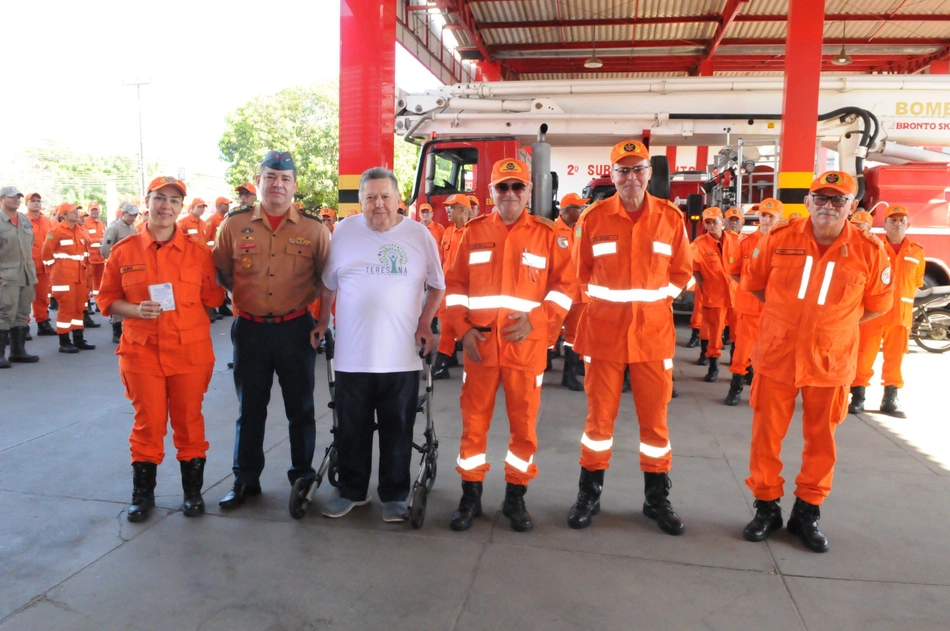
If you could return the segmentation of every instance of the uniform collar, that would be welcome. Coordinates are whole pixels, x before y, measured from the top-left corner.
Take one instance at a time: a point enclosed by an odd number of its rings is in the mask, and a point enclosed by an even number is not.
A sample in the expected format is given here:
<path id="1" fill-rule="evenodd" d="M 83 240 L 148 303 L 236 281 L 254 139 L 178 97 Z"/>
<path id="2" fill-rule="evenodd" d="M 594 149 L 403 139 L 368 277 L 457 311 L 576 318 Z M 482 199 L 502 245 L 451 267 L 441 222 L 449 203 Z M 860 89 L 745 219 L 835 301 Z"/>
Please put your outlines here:
<path id="1" fill-rule="evenodd" d="M 298 223 L 300 218 L 300 214 L 292 204 L 284 216 L 289 220 L 295 223 Z M 252 220 L 259 220 L 263 221 L 265 212 L 264 214 L 261 204 L 257 203 L 254 207 L 252 218 Z"/>
<path id="2" fill-rule="evenodd" d="M 184 250 L 184 241 L 186 238 L 181 229 L 176 225 L 172 238 L 167 243 L 161 244 L 164 246 L 173 246 L 180 250 Z M 157 247 L 158 243 L 153 237 L 146 227 L 138 234 L 142 234 L 143 245 L 146 249 L 154 243 Z"/>
<path id="3" fill-rule="evenodd" d="M 526 207 L 522 212 L 520 218 L 509 227 L 512 229 L 528 222 L 528 217 L 530 214 Z M 498 227 L 502 227 L 508 230 L 509 226 L 505 224 L 497 211 L 492 211 L 492 220 Z"/>
<path id="4" fill-rule="evenodd" d="M 623 204 L 619 194 L 615 193 L 612 197 L 608 198 L 608 209 L 615 214 L 621 215 L 629 218 L 628 214 Z M 640 210 L 642 214 L 641 217 L 652 212 L 653 206 L 653 196 L 648 192 L 644 192 L 644 202 Z"/>

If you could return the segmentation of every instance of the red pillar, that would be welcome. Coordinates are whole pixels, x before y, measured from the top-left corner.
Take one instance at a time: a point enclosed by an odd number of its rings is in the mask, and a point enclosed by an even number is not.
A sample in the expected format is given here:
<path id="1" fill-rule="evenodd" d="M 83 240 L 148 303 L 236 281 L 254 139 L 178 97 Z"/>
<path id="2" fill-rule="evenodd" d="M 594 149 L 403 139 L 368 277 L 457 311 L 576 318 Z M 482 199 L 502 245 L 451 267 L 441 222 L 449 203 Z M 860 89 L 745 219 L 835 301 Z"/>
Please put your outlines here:
<path id="1" fill-rule="evenodd" d="M 677 146 L 666 146 L 666 156 L 670 167 L 670 171 L 673 172 L 677 170 L 676 166 L 676 162 Z"/>
<path id="2" fill-rule="evenodd" d="M 825 4 L 824 0 L 790 0 L 786 42 L 784 90 L 778 183 L 778 196 L 783 203 L 786 217 L 794 213 L 807 214 L 803 201 L 814 175 L 819 92 Z"/>
<path id="3" fill-rule="evenodd" d="M 931 62 L 929 66 L 929 73 L 933 75 L 941 75 L 950 74 L 950 59 L 944 59 Z"/>
<path id="4" fill-rule="evenodd" d="M 359 210 L 358 195 L 359 178 L 366 169 L 378 166 L 393 167 L 396 21 L 396 0 L 340 0 L 341 41 L 340 72 L 339 202 L 340 214 L 352 209 Z"/>
<path id="5" fill-rule="evenodd" d="M 696 153 L 696 165 L 695 169 L 698 170 L 705 171 L 708 165 L 708 154 L 709 146 L 698 146 Z"/>
<path id="6" fill-rule="evenodd" d="M 479 61 L 474 64 L 477 71 L 476 76 L 478 81 L 491 82 L 495 82 L 502 81 L 502 75 L 501 66 L 498 62 L 484 61 Z"/>

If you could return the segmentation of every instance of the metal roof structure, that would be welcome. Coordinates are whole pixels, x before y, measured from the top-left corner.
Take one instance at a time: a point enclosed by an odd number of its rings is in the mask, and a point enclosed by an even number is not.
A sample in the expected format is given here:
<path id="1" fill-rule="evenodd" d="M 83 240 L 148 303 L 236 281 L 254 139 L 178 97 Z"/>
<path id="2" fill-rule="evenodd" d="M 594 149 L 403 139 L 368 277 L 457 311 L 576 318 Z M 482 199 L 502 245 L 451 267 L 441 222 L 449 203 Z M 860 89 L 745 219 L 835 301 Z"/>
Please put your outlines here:
<path id="1" fill-rule="evenodd" d="M 660 77 L 697 75 L 734 76 L 764 76 L 780 74 L 784 71 L 789 0 L 397 0 L 398 40 L 446 83 L 470 82 L 478 77 L 472 62 L 486 61 L 500 64 L 504 80 Z M 950 0 L 825 0 L 822 72 L 865 74 L 911 74 L 926 72 L 932 62 L 950 59 Z M 843 48 L 852 59 L 849 65 L 832 64 Z M 603 62 L 600 68 L 584 67 L 593 54 Z"/>

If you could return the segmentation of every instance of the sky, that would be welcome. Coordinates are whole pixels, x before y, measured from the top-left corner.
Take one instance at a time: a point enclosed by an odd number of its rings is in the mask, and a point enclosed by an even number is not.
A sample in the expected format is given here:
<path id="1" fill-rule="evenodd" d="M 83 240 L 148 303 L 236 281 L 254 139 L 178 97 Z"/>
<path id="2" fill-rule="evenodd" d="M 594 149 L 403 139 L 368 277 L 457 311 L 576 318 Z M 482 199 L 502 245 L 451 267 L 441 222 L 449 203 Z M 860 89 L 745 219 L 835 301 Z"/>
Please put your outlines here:
<path id="1" fill-rule="evenodd" d="M 152 82 L 141 88 L 145 158 L 161 156 L 192 173 L 222 177 L 226 165 L 220 162 L 217 146 L 226 115 L 257 95 L 273 93 L 293 85 L 308 85 L 339 74 L 339 0 L 283 0 L 279 3 L 263 3 L 244 0 L 163 0 L 155 3 L 124 0 L 53 0 L 42 2 L 3 2 L 3 28 L 0 38 L 3 53 L 0 152 L 0 166 L 39 139 L 48 138 L 82 152 L 138 154 L 139 136 L 135 88 L 123 83 L 139 80 Z M 397 86 L 415 92 L 439 85 L 438 80 L 397 44 Z"/>

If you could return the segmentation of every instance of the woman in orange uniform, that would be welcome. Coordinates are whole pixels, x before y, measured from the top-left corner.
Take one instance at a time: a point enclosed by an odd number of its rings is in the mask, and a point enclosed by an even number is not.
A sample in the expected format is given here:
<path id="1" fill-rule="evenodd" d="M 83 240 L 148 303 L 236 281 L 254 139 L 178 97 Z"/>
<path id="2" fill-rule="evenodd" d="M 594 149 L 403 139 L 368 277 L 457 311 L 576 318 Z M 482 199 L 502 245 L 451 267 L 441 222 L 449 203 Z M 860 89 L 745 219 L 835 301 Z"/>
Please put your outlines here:
<path id="1" fill-rule="evenodd" d="M 144 230 L 119 242 L 110 252 L 97 301 L 102 314 L 126 317 L 118 349 L 120 374 L 134 408 L 134 423 L 130 438 L 133 473 L 133 498 L 126 517 L 133 522 L 144 520 L 153 506 L 157 467 L 164 459 L 164 438 L 170 417 L 182 475 L 185 516 L 194 516 L 205 512 L 201 491 L 207 446 L 201 405 L 213 371 L 214 359 L 208 310 L 222 305 L 224 293 L 216 281 L 211 253 L 199 235 L 188 236 L 175 222 L 182 209 L 187 187 L 174 177 L 158 177 L 149 184 L 146 200 L 150 218 Z"/>

